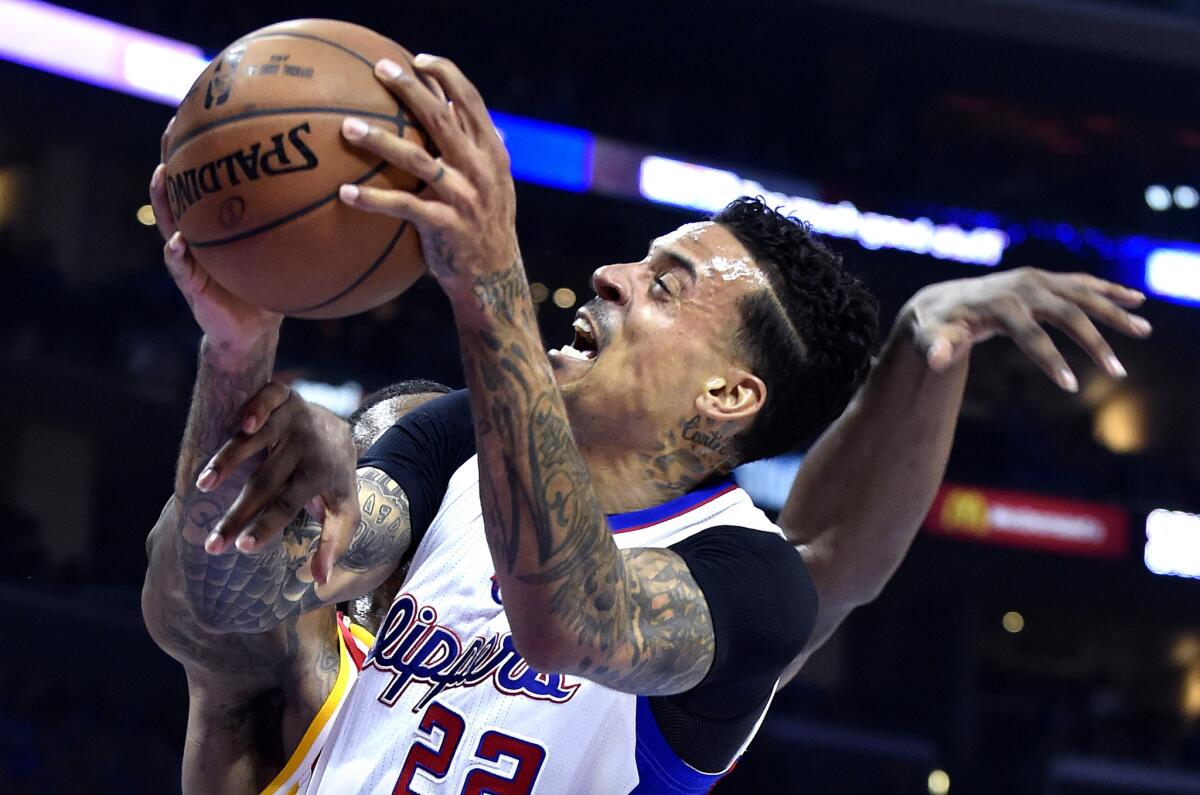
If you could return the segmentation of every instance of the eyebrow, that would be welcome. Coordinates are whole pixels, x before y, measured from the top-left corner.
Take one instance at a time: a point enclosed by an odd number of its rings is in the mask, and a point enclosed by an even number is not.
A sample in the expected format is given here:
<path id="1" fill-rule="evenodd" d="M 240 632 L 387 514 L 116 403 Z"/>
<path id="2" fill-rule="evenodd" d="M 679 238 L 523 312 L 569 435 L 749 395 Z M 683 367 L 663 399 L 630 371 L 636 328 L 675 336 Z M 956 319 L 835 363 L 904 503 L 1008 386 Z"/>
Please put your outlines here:
<path id="1" fill-rule="evenodd" d="M 670 259 L 676 265 L 685 270 L 694 284 L 698 279 L 697 273 L 698 271 L 696 264 L 689 258 L 677 252 L 664 249 L 655 242 L 651 246 L 649 252 L 652 258 L 656 252 L 660 252 Z"/>

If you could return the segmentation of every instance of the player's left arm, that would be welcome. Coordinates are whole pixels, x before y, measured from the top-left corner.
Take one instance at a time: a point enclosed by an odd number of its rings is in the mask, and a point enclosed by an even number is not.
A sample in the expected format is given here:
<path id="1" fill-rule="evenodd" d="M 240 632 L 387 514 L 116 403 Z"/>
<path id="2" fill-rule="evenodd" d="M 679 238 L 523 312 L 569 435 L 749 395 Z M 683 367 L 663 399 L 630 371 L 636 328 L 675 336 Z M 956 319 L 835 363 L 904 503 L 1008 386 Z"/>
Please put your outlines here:
<path id="1" fill-rule="evenodd" d="M 1079 382 L 1042 326 L 1055 326 L 1067 334 L 1113 377 L 1123 377 L 1126 372 L 1092 320 L 1135 338 L 1149 335 L 1149 323 L 1128 311 L 1144 302 L 1142 293 L 1084 274 L 1062 274 L 1022 268 L 988 276 L 934 284 L 919 291 L 900 312 L 879 359 L 857 399 L 808 452 L 778 521 L 804 557 L 820 596 L 816 627 L 802 656 L 788 668 L 788 680 L 854 608 L 873 600 L 898 568 L 932 502 L 945 471 L 968 374 L 969 354 L 974 345 L 995 335 L 1009 336 L 1061 389 L 1074 392 Z"/>
<path id="2" fill-rule="evenodd" d="M 400 73 L 385 62 L 376 68 L 379 77 L 417 117 L 442 153 L 440 159 L 380 128 L 347 120 L 345 137 L 427 182 L 428 195 L 344 185 L 340 197 L 351 206 L 408 220 L 419 229 L 427 264 L 451 300 L 459 331 L 475 426 L 485 532 L 517 648 L 534 669 L 576 674 L 613 687 L 645 694 L 675 693 L 692 687 L 704 677 L 713 656 L 713 632 L 705 600 L 683 561 L 669 550 L 622 553 L 615 545 L 578 449 L 539 334 L 515 232 L 515 195 L 508 156 L 476 88 L 446 59 L 417 56 L 418 74 Z M 427 86 L 436 81 L 450 102 L 445 102 Z"/>

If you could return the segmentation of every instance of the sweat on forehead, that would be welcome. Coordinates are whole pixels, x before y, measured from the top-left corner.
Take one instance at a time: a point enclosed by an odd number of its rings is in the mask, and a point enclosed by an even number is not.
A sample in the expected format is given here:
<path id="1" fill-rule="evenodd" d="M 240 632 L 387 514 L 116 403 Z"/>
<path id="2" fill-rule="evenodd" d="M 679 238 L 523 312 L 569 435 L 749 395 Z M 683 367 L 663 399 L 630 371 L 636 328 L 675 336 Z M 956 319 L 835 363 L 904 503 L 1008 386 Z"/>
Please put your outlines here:
<path id="1" fill-rule="evenodd" d="M 726 282 L 745 280 L 756 286 L 769 286 L 767 275 L 756 264 L 752 256 L 730 231 L 710 221 L 687 224 L 653 241 L 651 250 L 666 250 L 691 262 L 699 278 L 716 278 Z"/>

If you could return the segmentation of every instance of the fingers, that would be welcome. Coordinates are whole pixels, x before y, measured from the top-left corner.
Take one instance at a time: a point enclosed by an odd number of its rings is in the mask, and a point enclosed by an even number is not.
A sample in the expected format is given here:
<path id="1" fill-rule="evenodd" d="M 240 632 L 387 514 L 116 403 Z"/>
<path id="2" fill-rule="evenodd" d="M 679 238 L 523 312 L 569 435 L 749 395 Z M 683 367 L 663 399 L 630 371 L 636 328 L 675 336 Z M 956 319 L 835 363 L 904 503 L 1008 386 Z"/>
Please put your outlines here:
<path id="1" fill-rule="evenodd" d="M 257 429 L 263 427 L 272 414 L 289 400 L 292 394 L 290 389 L 286 386 L 277 382 L 269 382 L 253 396 L 243 409 L 242 414 L 241 428 L 244 433 L 249 434 L 255 433 Z"/>
<path id="2" fill-rule="evenodd" d="M 1045 330 L 1038 324 L 1024 304 L 1018 304 L 1010 310 L 1000 314 L 999 319 L 1007 333 L 1024 353 L 1028 356 L 1053 380 L 1064 390 L 1070 392 L 1078 392 L 1078 380 Z"/>
<path id="3" fill-rule="evenodd" d="M 965 328 L 951 324 L 943 326 L 937 329 L 930 335 L 928 344 L 924 348 L 927 363 L 934 372 L 944 372 L 965 358 L 969 353 L 974 340 L 970 332 Z"/>
<path id="4" fill-rule="evenodd" d="M 239 531 L 232 527 L 223 528 L 230 534 L 236 532 L 235 547 L 242 552 L 252 552 L 281 532 L 293 520 L 303 521 L 299 518 L 309 495 L 318 489 L 318 484 L 310 478 L 298 475 L 289 479 L 278 493 L 248 524 L 245 528 Z"/>
<path id="5" fill-rule="evenodd" d="M 1145 297 L 1142 293 L 1093 277 L 1068 285 L 1062 292 L 1063 297 L 1077 305 L 1090 316 L 1123 333 L 1139 338 L 1145 338 L 1152 333 L 1152 325 L 1144 318 L 1127 311 L 1126 308 L 1134 308 L 1144 303 Z"/>
<path id="6" fill-rule="evenodd" d="M 312 561 L 312 572 L 317 583 L 326 584 L 337 562 L 345 552 L 360 522 L 360 510 L 356 495 L 344 495 L 338 498 L 326 500 L 325 518 L 317 552 Z"/>
<path id="7" fill-rule="evenodd" d="M 195 486 L 202 491 L 211 492 L 242 464 L 259 453 L 274 448 L 281 438 L 286 420 L 273 412 L 286 403 L 291 394 L 287 387 L 272 382 L 265 386 L 249 403 L 243 413 L 242 430 L 229 439 L 212 457 L 198 478 Z M 290 475 L 289 471 L 274 479 L 263 487 L 278 486 Z M 277 462 L 269 459 L 260 467 L 260 473 L 270 470 Z M 258 430 L 245 430 L 253 422 Z M 265 499 L 258 502 L 260 506 Z"/>
<path id="8" fill-rule="evenodd" d="M 233 503 L 205 542 L 205 549 L 212 553 L 222 552 L 260 512 L 271 506 L 277 511 L 268 518 L 269 528 L 280 529 L 303 507 L 305 501 L 319 490 L 313 486 L 303 497 L 298 497 L 306 485 L 295 473 L 302 454 L 284 446 L 265 459 L 248 479 Z M 295 507 L 283 521 L 277 521 L 278 512 L 287 507 Z M 264 538 L 267 534 L 265 527 L 258 532 Z"/>
<path id="9" fill-rule="evenodd" d="M 393 61 L 384 58 L 376 66 L 376 75 L 413 115 L 429 134 L 444 157 L 457 166 L 464 167 L 473 161 L 473 142 L 463 131 L 453 109 L 445 102 L 440 100 L 428 86 Z"/>
<path id="10" fill-rule="evenodd" d="M 172 116 L 165 128 L 160 138 L 160 162 L 165 163 L 167 159 L 167 154 L 169 150 L 169 137 L 176 120 L 176 116 Z"/>
<path id="11" fill-rule="evenodd" d="M 170 274 L 180 290 L 188 299 L 202 291 L 206 283 L 207 274 L 197 266 L 189 251 L 185 241 L 178 229 L 167 198 L 165 165 L 160 163 L 153 173 L 150 184 L 150 198 L 156 224 L 165 241 L 163 253 L 165 263 Z"/>
<path id="12" fill-rule="evenodd" d="M 926 353 L 926 358 L 929 365 L 935 372 L 941 372 L 948 368 L 951 362 L 953 351 L 953 347 L 947 338 L 943 336 L 937 336 L 928 347 Z"/>
<path id="13" fill-rule="evenodd" d="M 423 74 L 433 78 L 442 89 L 460 116 L 476 143 L 485 144 L 484 132 L 493 140 L 496 136 L 490 135 L 493 125 L 485 104 L 477 89 L 453 62 L 445 58 L 420 53 L 413 61 L 414 66 Z"/>
<path id="14" fill-rule="evenodd" d="M 342 131 L 345 138 L 353 144 L 369 151 L 427 183 L 434 194 L 443 200 L 461 205 L 475 200 L 475 191 L 458 170 L 433 157 L 425 148 L 356 117 L 347 117 L 343 122 Z"/>
<path id="15" fill-rule="evenodd" d="M 1090 357 L 1113 377 L 1122 378 L 1126 376 L 1126 371 L 1108 343 L 1096 327 L 1086 312 L 1074 303 L 1048 295 L 1044 300 L 1045 307 L 1039 312 L 1040 318 L 1066 332 Z"/>
<path id="16" fill-rule="evenodd" d="M 1088 274 L 1079 273 L 1068 276 L 1078 284 L 1090 291 L 1104 296 L 1121 307 L 1130 308 L 1135 308 L 1144 304 L 1146 300 L 1145 294 L 1135 289 Z"/>
<path id="17" fill-rule="evenodd" d="M 186 299 L 191 303 L 194 297 L 203 291 L 207 283 L 207 273 L 196 264 L 180 232 L 174 232 L 164 245 L 164 261 L 171 276 Z"/>
<path id="18" fill-rule="evenodd" d="M 434 201 L 422 199 L 405 191 L 383 189 L 347 184 L 340 187 L 339 196 L 342 202 L 350 206 L 372 212 L 411 221 L 421 229 L 446 228 L 454 224 L 457 217 L 455 212 L 449 205 Z"/>
<path id="19" fill-rule="evenodd" d="M 166 166 L 161 162 L 155 169 L 152 175 L 149 193 L 156 224 L 164 240 L 169 240 L 176 232 L 178 228 L 170 208 L 167 192 L 166 179 Z"/>

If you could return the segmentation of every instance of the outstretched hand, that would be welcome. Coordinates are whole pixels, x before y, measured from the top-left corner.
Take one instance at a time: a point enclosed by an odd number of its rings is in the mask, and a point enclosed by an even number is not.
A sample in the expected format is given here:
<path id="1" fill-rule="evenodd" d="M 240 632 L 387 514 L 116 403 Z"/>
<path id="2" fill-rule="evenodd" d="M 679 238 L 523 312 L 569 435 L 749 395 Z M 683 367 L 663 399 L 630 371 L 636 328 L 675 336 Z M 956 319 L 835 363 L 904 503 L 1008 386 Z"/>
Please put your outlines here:
<path id="1" fill-rule="evenodd" d="M 226 514 L 204 544 L 209 553 L 221 553 L 233 542 L 240 552 L 254 552 L 276 536 L 304 508 L 323 524 L 318 549 L 312 561 L 312 572 L 318 583 L 325 583 L 358 526 L 360 517 L 355 468 L 357 454 L 345 421 L 325 409 L 307 402 L 282 385 L 271 381 L 256 394 L 243 409 L 239 432 L 214 455 L 200 475 L 196 486 L 205 492 L 212 491 L 244 462 L 265 450 L 267 456 L 257 467 Z"/>
<path id="2" fill-rule="evenodd" d="M 1077 392 L 1078 380 L 1042 325 L 1047 324 L 1066 332 L 1092 359 L 1114 377 L 1124 377 L 1127 372 L 1093 321 L 1098 321 L 1126 335 L 1144 339 L 1153 331 L 1148 321 L 1128 311 L 1144 304 L 1145 296 L 1138 291 L 1086 274 L 1064 274 L 1024 268 L 997 274 L 930 285 L 917 293 L 901 312 L 901 322 L 910 322 L 913 341 L 934 371 L 943 371 L 965 358 L 974 345 L 996 335 L 1009 336 L 1062 390 Z"/>
<path id="3" fill-rule="evenodd" d="M 163 161 L 154 170 L 150 183 L 150 200 L 156 224 L 164 240 L 164 260 L 170 274 L 189 305 L 194 317 L 206 336 L 224 350 L 245 350 L 265 335 L 278 330 L 282 315 L 249 304 L 234 296 L 218 283 L 196 262 L 179 230 L 168 200 L 165 163 L 170 131 L 174 122 L 173 118 L 162 135 L 160 155 Z"/>

